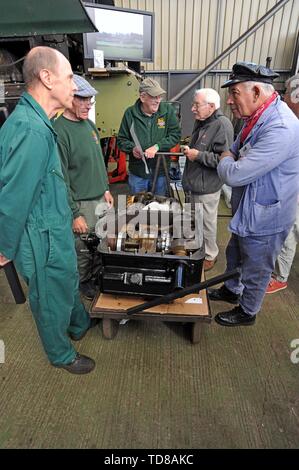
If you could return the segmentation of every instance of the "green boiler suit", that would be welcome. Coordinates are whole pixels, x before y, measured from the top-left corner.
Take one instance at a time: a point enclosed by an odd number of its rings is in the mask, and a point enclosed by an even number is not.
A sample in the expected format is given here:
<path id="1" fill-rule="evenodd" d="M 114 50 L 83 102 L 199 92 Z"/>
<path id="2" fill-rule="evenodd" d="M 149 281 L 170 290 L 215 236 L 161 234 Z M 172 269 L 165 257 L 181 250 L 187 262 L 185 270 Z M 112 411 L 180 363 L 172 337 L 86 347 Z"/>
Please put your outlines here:
<path id="1" fill-rule="evenodd" d="M 77 261 L 72 230 L 72 215 L 68 204 L 66 188 L 57 151 L 56 134 L 44 110 L 31 95 L 25 92 L 14 110 L 0 130 L 0 252 L 7 258 L 14 261 L 18 270 L 28 285 L 30 305 L 42 343 L 50 362 L 54 365 L 70 363 L 76 357 L 76 352 L 67 333 L 79 336 L 90 326 L 90 320 L 78 293 L 78 280 Z"/>

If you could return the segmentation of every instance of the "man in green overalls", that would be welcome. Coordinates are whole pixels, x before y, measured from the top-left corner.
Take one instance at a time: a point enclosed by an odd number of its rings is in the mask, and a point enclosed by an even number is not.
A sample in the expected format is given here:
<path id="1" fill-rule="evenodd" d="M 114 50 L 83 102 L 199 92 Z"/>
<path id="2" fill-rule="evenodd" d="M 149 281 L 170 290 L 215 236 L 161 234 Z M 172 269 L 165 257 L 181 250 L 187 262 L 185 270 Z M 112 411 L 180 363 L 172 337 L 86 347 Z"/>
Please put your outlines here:
<path id="1" fill-rule="evenodd" d="M 72 216 L 68 203 L 66 190 L 56 146 L 56 135 L 49 120 L 59 109 L 70 107 L 76 89 L 70 64 L 62 54 L 50 48 L 44 47 L 36 47 L 29 52 L 24 63 L 23 73 L 27 92 L 23 94 L 18 105 L 2 127 L 0 133 L 0 266 L 12 259 L 28 285 L 30 305 L 43 346 L 51 364 L 76 374 L 84 374 L 93 370 L 95 363 L 92 359 L 77 353 L 69 339 L 80 340 L 90 327 L 90 319 L 79 297 L 77 263 L 73 234 L 71 228 Z"/>

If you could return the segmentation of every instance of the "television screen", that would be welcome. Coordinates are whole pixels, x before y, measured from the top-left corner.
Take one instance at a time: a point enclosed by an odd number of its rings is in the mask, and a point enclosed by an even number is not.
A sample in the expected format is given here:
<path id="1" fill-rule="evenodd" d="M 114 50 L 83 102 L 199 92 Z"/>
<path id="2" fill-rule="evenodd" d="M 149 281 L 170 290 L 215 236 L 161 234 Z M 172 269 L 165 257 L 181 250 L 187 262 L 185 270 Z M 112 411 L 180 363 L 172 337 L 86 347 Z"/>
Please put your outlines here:
<path id="1" fill-rule="evenodd" d="M 94 59 L 94 50 L 102 50 L 104 53 L 104 59 L 110 60 L 137 61 L 153 61 L 154 27 L 154 14 L 151 12 L 135 10 L 122 9 L 104 5 L 92 4 L 84 3 L 87 12 L 99 32 L 95 33 L 84 33 L 84 55 L 86 59 Z"/>

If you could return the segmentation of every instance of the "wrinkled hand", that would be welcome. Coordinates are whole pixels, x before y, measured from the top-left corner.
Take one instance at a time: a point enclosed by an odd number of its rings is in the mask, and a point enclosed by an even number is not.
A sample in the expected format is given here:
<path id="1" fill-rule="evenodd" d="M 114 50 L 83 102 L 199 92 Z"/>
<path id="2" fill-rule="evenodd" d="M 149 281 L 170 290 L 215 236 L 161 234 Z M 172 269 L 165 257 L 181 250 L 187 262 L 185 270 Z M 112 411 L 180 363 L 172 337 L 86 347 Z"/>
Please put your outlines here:
<path id="1" fill-rule="evenodd" d="M 193 161 L 197 159 L 198 159 L 199 153 L 201 153 L 197 150 L 193 148 L 191 150 L 189 146 L 185 146 L 183 149 L 183 150 L 184 155 L 189 159 L 187 160 Z"/>
<path id="2" fill-rule="evenodd" d="M 104 194 L 104 198 L 108 205 L 109 205 L 109 209 L 113 207 L 114 201 L 112 194 L 111 195 L 110 191 L 106 191 Z"/>
<path id="3" fill-rule="evenodd" d="M 10 260 L 8 260 L 5 256 L 0 253 L 0 266 L 4 266 L 10 262 Z"/>
<path id="4" fill-rule="evenodd" d="M 134 147 L 132 151 L 133 155 L 136 159 L 140 159 L 144 156 L 143 155 L 141 151 L 138 147 Z"/>
<path id="5" fill-rule="evenodd" d="M 144 153 L 145 153 L 145 157 L 148 158 L 154 158 L 156 153 L 157 153 L 158 150 L 156 146 L 155 145 L 153 146 L 149 147 L 151 148 L 146 149 Z"/>
<path id="6" fill-rule="evenodd" d="M 72 228 L 74 233 L 82 234 L 88 232 L 88 226 L 84 217 L 83 216 L 79 216 L 73 220 L 73 223 Z"/>

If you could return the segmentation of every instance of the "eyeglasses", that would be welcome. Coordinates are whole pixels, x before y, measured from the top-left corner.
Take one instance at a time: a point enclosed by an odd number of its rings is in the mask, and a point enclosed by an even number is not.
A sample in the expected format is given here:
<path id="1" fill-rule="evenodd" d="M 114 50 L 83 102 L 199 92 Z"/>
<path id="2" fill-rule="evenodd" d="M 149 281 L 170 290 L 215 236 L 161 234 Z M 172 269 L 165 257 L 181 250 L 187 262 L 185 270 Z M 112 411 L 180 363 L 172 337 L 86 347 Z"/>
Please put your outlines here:
<path id="1" fill-rule="evenodd" d="M 163 95 L 154 96 L 156 97 L 149 95 L 151 94 L 146 93 L 146 94 L 151 101 L 157 101 L 155 100 L 161 101 L 163 97 Z"/>
<path id="2" fill-rule="evenodd" d="M 94 97 L 81 97 L 77 95 L 73 96 L 79 101 L 81 107 L 82 106 L 88 105 L 90 106 L 94 105 L 96 101 Z"/>
<path id="3" fill-rule="evenodd" d="M 201 104 L 195 103 L 193 102 L 191 106 L 191 107 L 196 109 L 197 110 L 198 110 L 202 107 L 207 105 L 208 103 Z"/>

